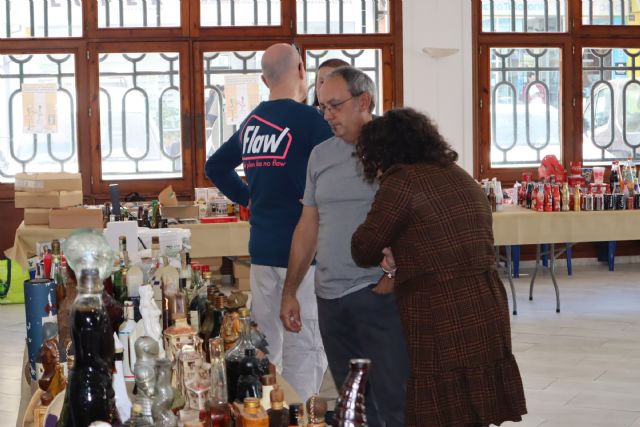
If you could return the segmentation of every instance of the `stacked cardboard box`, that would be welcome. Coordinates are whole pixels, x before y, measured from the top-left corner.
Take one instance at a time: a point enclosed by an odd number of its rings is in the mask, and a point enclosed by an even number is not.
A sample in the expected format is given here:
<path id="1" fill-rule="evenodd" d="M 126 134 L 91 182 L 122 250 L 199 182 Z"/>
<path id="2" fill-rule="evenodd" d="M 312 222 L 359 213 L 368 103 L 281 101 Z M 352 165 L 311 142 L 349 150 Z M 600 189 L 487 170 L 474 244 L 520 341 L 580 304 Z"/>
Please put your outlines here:
<path id="1" fill-rule="evenodd" d="M 233 272 L 235 280 L 234 282 L 235 288 L 242 291 L 246 291 L 250 290 L 250 261 L 249 257 L 235 257 L 233 264 Z"/>
<path id="2" fill-rule="evenodd" d="M 82 204 L 83 197 L 81 175 L 77 173 L 17 173 L 15 181 L 15 194 L 14 199 L 16 208 L 24 208 L 24 225 L 50 225 L 53 210 Z M 68 223 L 68 228 L 83 227 L 83 223 L 73 220 Z"/>

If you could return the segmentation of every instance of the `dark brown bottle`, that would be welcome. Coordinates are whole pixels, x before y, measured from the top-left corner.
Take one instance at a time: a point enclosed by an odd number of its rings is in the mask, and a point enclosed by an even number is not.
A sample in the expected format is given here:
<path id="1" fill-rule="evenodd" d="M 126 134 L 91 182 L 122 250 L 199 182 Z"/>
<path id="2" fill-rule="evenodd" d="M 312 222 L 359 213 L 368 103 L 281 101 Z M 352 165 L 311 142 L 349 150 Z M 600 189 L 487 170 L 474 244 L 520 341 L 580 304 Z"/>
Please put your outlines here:
<path id="1" fill-rule="evenodd" d="M 368 359 L 352 359 L 350 362 L 350 373 L 341 388 L 339 396 L 336 403 L 334 420 L 332 425 L 336 427 L 351 426 L 366 426 L 367 422 L 365 412 L 365 390 L 368 373 L 371 361 Z"/>
<path id="2" fill-rule="evenodd" d="M 87 426 L 95 421 L 105 421 L 116 427 L 121 424 L 115 403 L 115 395 L 112 385 L 112 373 L 115 353 L 112 328 L 102 301 L 102 285 L 97 269 L 82 269 L 77 289 L 78 293 L 71 310 L 71 328 L 75 358 L 74 365 L 69 375 L 68 385 L 65 400 L 67 414 L 60 419 L 57 426 Z"/>
<path id="3" fill-rule="evenodd" d="M 271 408 L 267 411 L 269 418 L 269 427 L 287 427 L 289 424 L 289 413 L 288 409 L 284 407 L 284 394 L 278 384 L 274 384 L 270 394 Z"/>
<path id="4" fill-rule="evenodd" d="M 304 407 L 302 403 L 293 403 L 289 405 L 289 426 L 300 426 L 304 425 Z"/>
<path id="5" fill-rule="evenodd" d="M 238 378 L 237 389 L 235 400 L 238 402 L 244 402 L 247 397 L 258 398 L 258 399 L 262 398 L 262 385 L 259 379 L 261 375 L 261 368 L 258 360 L 256 357 L 256 352 L 255 348 L 249 348 L 245 350 L 245 355 L 240 364 L 240 375 Z"/>

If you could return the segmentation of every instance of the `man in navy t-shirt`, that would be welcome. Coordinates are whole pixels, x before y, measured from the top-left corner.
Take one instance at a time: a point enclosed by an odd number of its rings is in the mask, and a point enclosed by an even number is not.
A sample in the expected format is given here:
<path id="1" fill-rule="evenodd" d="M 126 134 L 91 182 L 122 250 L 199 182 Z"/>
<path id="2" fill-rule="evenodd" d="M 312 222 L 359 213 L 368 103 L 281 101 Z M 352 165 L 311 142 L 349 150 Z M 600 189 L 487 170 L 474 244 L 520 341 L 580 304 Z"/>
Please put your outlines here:
<path id="1" fill-rule="evenodd" d="M 270 91 L 269 100 L 259 104 L 241 124 L 239 130 L 208 159 L 205 168 L 206 175 L 230 200 L 251 208 L 249 252 L 251 257 L 250 283 L 252 295 L 252 316 L 269 342 L 269 358 L 304 401 L 319 390 L 327 364 L 319 331 L 313 279 L 315 267 L 310 268 L 297 292 L 304 316 L 299 334 L 284 331 L 279 315 L 283 284 L 286 273 L 292 235 L 302 210 L 301 200 L 304 194 L 307 164 L 312 148 L 333 135 L 329 126 L 317 110 L 301 103 L 307 96 L 306 74 L 299 54 L 295 48 L 286 44 L 276 44 L 266 49 L 262 61 L 263 81 Z M 234 170 L 242 163 L 248 184 L 243 182 Z"/>

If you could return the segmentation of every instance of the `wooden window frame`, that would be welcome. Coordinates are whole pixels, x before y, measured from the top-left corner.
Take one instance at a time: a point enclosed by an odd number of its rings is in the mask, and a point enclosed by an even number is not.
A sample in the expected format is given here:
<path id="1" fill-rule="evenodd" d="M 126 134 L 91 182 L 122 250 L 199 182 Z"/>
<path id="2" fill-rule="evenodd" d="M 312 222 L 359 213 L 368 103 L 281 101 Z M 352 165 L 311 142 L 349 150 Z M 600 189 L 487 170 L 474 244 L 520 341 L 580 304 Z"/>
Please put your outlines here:
<path id="1" fill-rule="evenodd" d="M 572 160 L 582 161 L 582 47 L 640 47 L 640 42 L 637 35 L 638 26 L 582 26 L 581 0 L 567 0 L 567 31 L 563 33 L 482 33 L 482 0 L 472 0 L 473 92 L 473 174 L 478 179 L 495 177 L 508 184 L 521 180 L 522 172 L 530 172 L 537 177 L 537 167 L 492 168 L 490 160 L 491 139 L 490 134 L 490 89 L 489 52 L 491 48 L 520 47 L 527 47 L 531 46 L 557 48 L 561 49 L 561 139 L 562 162 L 567 171 Z"/>
<path id="2" fill-rule="evenodd" d="M 119 183 L 122 195 L 135 190 L 146 198 L 155 198 L 160 190 L 170 183 L 183 200 L 193 196 L 193 187 L 212 185 L 204 175 L 205 152 L 203 110 L 203 83 L 202 56 L 205 51 L 224 51 L 262 50 L 274 43 L 294 43 L 299 46 L 304 60 L 306 49 L 343 49 L 376 48 L 382 51 L 382 65 L 383 96 L 380 104 L 386 109 L 403 106 L 402 0 L 389 1 L 389 32 L 376 34 L 296 34 L 296 0 L 281 0 L 281 25 L 271 27 L 200 27 L 200 1 L 181 1 L 181 27 L 143 28 L 98 28 L 98 12 L 96 0 L 82 0 L 82 36 L 63 38 L 0 38 L 0 54 L 74 53 L 75 57 L 77 112 L 78 167 L 83 176 L 83 190 L 86 202 L 91 203 L 109 199 L 108 184 Z M 180 51 L 181 112 L 183 179 L 101 180 L 100 125 L 99 121 L 98 52 L 160 52 L 164 50 Z M 13 200 L 14 185 L 2 183 L 0 187 L 0 201 Z"/>

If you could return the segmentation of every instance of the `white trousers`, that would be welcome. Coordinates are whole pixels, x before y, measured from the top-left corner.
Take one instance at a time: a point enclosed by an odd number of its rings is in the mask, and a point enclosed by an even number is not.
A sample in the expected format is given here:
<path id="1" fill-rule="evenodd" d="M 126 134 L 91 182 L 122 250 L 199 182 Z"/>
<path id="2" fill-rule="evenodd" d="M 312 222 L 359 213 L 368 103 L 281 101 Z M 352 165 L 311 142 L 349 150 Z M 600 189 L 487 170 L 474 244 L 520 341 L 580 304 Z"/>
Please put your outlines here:
<path id="1" fill-rule="evenodd" d="M 285 330 L 279 317 L 282 292 L 287 269 L 252 264 L 250 274 L 251 300 L 251 311 L 253 320 L 258 324 L 258 329 L 264 333 L 268 342 L 269 360 L 293 388 L 304 403 L 312 395 L 319 392 L 327 366 L 327 361 L 319 329 L 317 305 L 314 289 L 314 280 L 315 266 L 311 266 L 299 287 L 297 293 L 300 309 L 302 327 L 300 333 L 293 333 Z"/>

